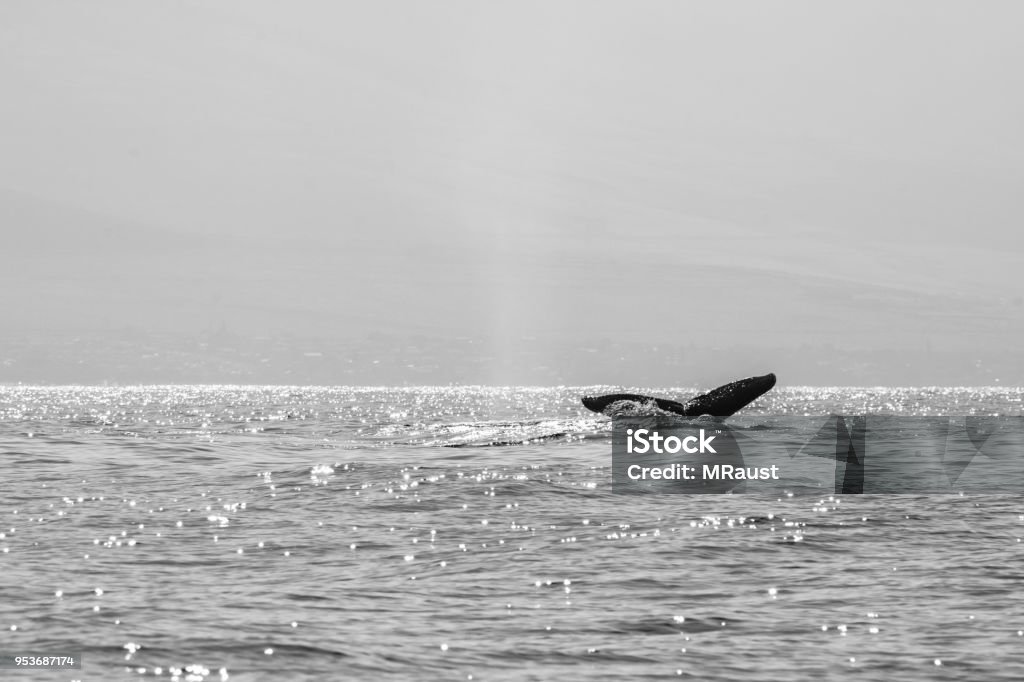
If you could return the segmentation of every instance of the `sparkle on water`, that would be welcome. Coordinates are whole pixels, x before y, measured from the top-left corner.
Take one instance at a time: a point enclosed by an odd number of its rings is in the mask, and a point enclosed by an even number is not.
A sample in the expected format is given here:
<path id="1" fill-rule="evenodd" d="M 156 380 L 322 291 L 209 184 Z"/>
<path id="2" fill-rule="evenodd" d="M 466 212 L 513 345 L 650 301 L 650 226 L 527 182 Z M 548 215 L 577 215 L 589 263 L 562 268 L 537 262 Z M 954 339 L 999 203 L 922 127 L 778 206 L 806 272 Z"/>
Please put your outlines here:
<path id="1" fill-rule="evenodd" d="M 165 386 L 161 387 L 7 387 L 0 389 L 0 445 L 5 466 L 0 481 L 0 570 L 5 588 L 0 610 L 5 652 L 82 655 L 83 671 L 3 671 L 6 679 L 126 679 L 231 680 L 414 679 L 629 679 L 685 676 L 703 680 L 839 679 L 855 666 L 884 679 L 1023 679 L 1024 594 L 1019 589 L 1024 509 L 1012 496 L 627 496 L 611 495 L 609 421 L 582 408 L 580 395 L 626 390 L 683 398 L 693 389 L 577 388 L 342 388 Z M 744 415 L 854 413 L 931 414 L 1022 414 L 1020 388 L 789 389 L 773 390 Z"/>

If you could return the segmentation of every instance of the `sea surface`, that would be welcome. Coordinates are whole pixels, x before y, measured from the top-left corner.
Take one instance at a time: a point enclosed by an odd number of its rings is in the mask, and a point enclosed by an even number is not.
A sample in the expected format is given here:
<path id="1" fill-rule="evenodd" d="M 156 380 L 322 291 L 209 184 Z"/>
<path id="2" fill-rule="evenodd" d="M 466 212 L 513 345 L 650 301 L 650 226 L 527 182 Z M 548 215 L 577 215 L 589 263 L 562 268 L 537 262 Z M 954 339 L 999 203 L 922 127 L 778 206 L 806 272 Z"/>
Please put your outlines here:
<path id="1" fill-rule="evenodd" d="M 117 387 L 8 387 L 0 389 L 0 655 L 73 655 L 83 666 L 73 670 L 0 670 L 2 680 L 641 680 L 1024 680 L 1024 500 L 1018 495 L 623 495 L 611 493 L 611 421 L 581 407 L 580 395 L 625 389 L 684 400 L 694 388 L 580 387 L 568 388 L 474 387 L 404 388 L 185 386 Z M 784 388 L 775 390 L 744 411 L 744 416 L 830 414 L 1021 415 L 1024 390 L 1017 388 Z"/>

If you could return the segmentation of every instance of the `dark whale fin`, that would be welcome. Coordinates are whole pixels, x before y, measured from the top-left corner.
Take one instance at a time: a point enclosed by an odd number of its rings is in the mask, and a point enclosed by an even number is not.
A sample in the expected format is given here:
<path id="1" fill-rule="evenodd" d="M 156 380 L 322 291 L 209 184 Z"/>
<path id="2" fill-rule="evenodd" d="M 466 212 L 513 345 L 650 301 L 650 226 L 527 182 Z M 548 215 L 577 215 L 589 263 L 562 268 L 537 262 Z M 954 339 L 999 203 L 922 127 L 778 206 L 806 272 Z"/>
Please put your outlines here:
<path id="1" fill-rule="evenodd" d="M 777 379 L 773 373 L 762 376 L 752 377 L 732 382 L 695 397 L 684 404 L 675 401 L 635 394 L 620 393 L 601 396 L 586 396 L 582 398 L 583 405 L 592 411 L 602 413 L 609 405 L 621 401 L 628 401 L 640 403 L 653 402 L 662 410 L 689 417 L 708 415 L 716 417 L 728 417 L 752 402 L 774 387 Z"/>
<path id="2" fill-rule="evenodd" d="M 726 417 L 730 416 L 760 397 L 776 385 L 776 376 L 771 373 L 766 375 L 747 378 L 729 383 L 692 399 L 685 404 L 685 416 L 709 415 L 719 417 Z"/>

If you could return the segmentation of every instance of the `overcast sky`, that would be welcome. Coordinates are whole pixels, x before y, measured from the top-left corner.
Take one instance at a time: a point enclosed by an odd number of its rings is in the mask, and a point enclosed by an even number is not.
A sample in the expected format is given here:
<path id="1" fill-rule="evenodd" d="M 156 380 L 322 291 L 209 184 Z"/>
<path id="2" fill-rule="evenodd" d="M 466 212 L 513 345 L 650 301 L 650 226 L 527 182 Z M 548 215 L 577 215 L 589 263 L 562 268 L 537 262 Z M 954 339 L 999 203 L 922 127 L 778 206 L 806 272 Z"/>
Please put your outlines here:
<path id="1" fill-rule="evenodd" d="M 1 333 L 24 335 L 97 330 L 115 337 L 122 326 L 182 334 L 223 327 L 239 334 L 352 338 L 375 332 L 479 337 L 500 357 L 526 337 L 586 345 L 592 338 L 707 343 L 758 337 L 780 346 L 811 342 L 866 347 L 1014 348 L 1022 325 L 1020 273 L 1024 264 L 1023 4 L 1015 2 L 336 2 L 182 2 L 6 0 L 0 4 L 0 275 Z"/>

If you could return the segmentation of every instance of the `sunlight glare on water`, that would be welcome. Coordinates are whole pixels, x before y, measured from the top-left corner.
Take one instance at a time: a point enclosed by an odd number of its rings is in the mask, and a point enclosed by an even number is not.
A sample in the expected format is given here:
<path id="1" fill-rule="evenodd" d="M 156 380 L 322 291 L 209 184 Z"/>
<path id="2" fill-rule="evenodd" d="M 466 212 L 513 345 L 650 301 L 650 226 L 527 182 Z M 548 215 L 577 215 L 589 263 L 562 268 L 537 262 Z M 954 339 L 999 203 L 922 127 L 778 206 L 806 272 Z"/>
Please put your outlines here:
<path id="1" fill-rule="evenodd" d="M 320 680 L 341 678 L 548 679 L 839 679 L 856 667 L 875 679 L 930 679 L 940 672 L 944 679 L 1024 679 L 1024 601 L 1019 584 L 1024 515 L 1019 498 L 1011 496 L 621 496 L 610 493 L 610 421 L 583 408 L 578 397 L 609 388 L 340 388 L 163 386 L 128 388 L 0 388 L 0 443 L 5 464 L 0 482 L 0 618 L 5 652 L 75 653 L 84 659 L 83 671 L 2 671 L 6 679 Z M 1021 389 L 789 389 L 769 393 L 743 414 L 1021 414 Z M 646 389 L 646 393 L 683 396 L 693 389 Z"/>

